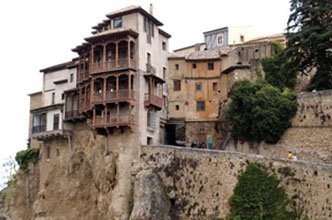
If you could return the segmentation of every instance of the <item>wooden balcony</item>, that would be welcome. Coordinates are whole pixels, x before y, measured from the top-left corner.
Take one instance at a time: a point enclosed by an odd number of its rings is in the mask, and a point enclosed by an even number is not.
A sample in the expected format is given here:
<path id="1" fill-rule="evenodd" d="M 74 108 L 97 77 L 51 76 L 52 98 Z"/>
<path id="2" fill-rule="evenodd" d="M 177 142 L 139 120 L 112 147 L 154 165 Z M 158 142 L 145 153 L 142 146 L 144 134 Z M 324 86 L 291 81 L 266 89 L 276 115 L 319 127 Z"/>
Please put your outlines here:
<path id="1" fill-rule="evenodd" d="M 128 114 L 121 114 L 117 116 L 115 115 L 108 115 L 105 119 L 105 116 L 95 116 L 94 121 L 94 127 L 97 128 L 109 128 L 116 127 L 125 126 L 132 127 L 130 126 L 134 125 L 134 115 Z"/>
<path id="2" fill-rule="evenodd" d="M 84 118 L 84 116 L 78 111 L 80 110 L 73 110 L 69 111 L 66 111 L 65 114 L 65 119 L 63 120 L 69 121 L 74 120 L 72 121 L 79 120 L 80 120 Z"/>
<path id="3" fill-rule="evenodd" d="M 163 106 L 163 100 L 162 98 L 155 95 L 149 93 L 145 93 L 144 102 L 144 106 L 146 107 L 153 106 L 157 108 L 159 110 L 161 110 Z"/>
<path id="4" fill-rule="evenodd" d="M 107 91 L 105 96 L 103 93 L 94 93 L 92 99 L 92 104 L 96 105 L 97 104 L 109 103 L 122 102 L 126 102 L 133 101 L 134 99 L 135 92 L 131 90 L 120 90 L 116 91 Z"/>
<path id="5" fill-rule="evenodd" d="M 98 63 L 93 63 L 90 70 L 91 74 L 93 72 L 100 72 L 114 70 L 128 68 L 136 69 L 136 61 L 132 59 L 125 58 L 125 59 L 112 60 L 104 62 Z"/>

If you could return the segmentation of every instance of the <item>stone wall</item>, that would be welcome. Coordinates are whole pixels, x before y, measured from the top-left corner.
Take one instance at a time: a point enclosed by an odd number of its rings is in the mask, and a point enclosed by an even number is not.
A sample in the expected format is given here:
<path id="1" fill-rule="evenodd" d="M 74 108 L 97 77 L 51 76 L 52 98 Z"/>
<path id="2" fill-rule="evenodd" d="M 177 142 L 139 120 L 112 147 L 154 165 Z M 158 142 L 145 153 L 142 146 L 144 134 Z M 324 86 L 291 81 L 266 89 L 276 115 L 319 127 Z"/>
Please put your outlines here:
<path id="1" fill-rule="evenodd" d="M 238 151 L 248 153 L 255 153 L 271 157 L 286 158 L 289 151 L 295 152 L 300 160 L 303 160 L 315 162 L 332 164 L 332 108 L 332 90 L 326 90 L 326 91 L 303 93 L 298 94 L 298 110 L 295 117 L 291 120 L 292 124 L 292 127 L 286 130 L 281 139 L 276 145 L 269 145 L 265 143 L 257 144 L 252 144 L 246 143 L 234 145 L 233 141 L 229 141 L 225 146 L 226 146 L 225 150 L 230 151 Z"/>
<path id="2" fill-rule="evenodd" d="M 249 161 L 257 161 L 266 165 L 270 171 L 275 173 L 283 179 L 282 184 L 286 189 L 288 196 L 296 201 L 298 207 L 302 207 L 304 211 L 309 217 L 313 219 L 317 218 L 323 220 L 331 219 L 332 213 L 332 203 L 331 205 L 332 191 L 330 188 L 332 184 L 332 166 L 299 161 L 294 161 L 278 159 L 271 159 L 257 155 L 253 155 L 235 152 L 204 150 L 166 146 L 142 146 L 141 153 L 141 159 L 142 169 L 153 169 L 162 179 L 171 202 L 171 215 L 173 219 L 209 219 L 224 218 L 229 211 L 229 206 L 228 201 L 237 182 L 237 177 L 241 171 L 245 169 Z"/>

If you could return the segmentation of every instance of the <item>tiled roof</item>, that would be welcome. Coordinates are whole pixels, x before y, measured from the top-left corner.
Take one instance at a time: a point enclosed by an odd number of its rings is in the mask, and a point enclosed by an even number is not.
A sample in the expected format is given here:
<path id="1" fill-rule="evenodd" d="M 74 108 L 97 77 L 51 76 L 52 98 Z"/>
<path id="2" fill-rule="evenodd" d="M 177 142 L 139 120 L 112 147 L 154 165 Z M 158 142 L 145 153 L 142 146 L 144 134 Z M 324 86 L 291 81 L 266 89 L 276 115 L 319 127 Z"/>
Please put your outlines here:
<path id="1" fill-rule="evenodd" d="M 234 47 L 218 47 L 208 50 L 206 50 L 190 52 L 178 52 L 170 53 L 168 57 L 168 58 L 173 59 L 180 58 L 184 58 L 187 60 L 207 60 L 218 59 L 222 56 L 224 56 L 228 54 L 230 52 L 236 48 Z"/>
<path id="2" fill-rule="evenodd" d="M 279 33 L 277 34 L 276 34 L 268 36 L 261 37 L 250 40 L 243 43 L 244 45 L 249 44 L 262 43 L 266 43 L 273 40 L 278 41 L 285 41 L 286 37 L 283 33 Z"/>
<path id="3" fill-rule="evenodd" d="M 108 16 L 111 16 L 123 13 L 129 11 L 136 9 L 142 8 L 139 6 L 132 5 L 127 7 L 126 7 L 112 12 L 106 15 L 106 16 L 110 17 Z"/>

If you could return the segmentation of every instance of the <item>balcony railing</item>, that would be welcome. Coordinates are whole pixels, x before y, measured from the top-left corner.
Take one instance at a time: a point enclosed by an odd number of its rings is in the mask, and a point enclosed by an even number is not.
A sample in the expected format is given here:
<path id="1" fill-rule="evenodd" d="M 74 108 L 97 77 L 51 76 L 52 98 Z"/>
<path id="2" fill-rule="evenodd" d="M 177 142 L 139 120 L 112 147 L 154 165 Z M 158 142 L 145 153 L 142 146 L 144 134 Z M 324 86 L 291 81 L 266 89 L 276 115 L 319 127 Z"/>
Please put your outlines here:
<path id="1" fill-rule="evenodd" d="M 154 68 L 151 64 L 147 63 L 146 66 L 146 72 L 149 73 L 154 74 L 156 71 L 155 66 Z"/>
<path id="2" fill-rule="evenodd" d="M 103 93 L 94 93 L 93 95 L 93 99 L 92 103 L 95 104 L 100 104 L 103 102 L 112 102 L 130 100 L 134 100 L 134 91 L 130 90 L 120 90 L 116 91 L 107 91 L 106 94 L 106 98 Z"/>
<path id="3" fill-rule="evenodd" d="M 106 118 L 106 122 L 105 120 L 105 116 L 95 116 L 94 125 L 97 127 L 109 127 L 126 126 L 132 124 L 134 124 L 134 115 L 128 114 L 121 114 L 117 117 L 116 115 L 108 115 Z"/>
<path id="4" fill-rule="evenodd" d="M 33 126 L 32 131 L 32 133 L 39 133 L 47 131 L 46 130 L 46 125 L 36 125 L 38 126 Z"/>
<path id="5" fill-rule="evenodd" d="M 71 111 L 66 111 L 65 114 L 65 118 L 66 120 L 71 119 L 77 119 L 82 117 L 82 114 L 79 113 L 79 110 L 73 110 Z"/>
<path id="6" fill-rule="evenodd" d="M 112 70 L 124 68 L 136 68 L 136 64 L 135 60 L 126 58 L 122 58 L 124 59 L 112 60 L 110 60 L 105 62 L 97 63 L 93 63 L 91 67 L 91 72 L 96 72 Z"/>
<path id="7" fill-rule="evenodd" d="M 144 104 L 147 107 L 151 105 L 152 105 L 160 109 L 162 109 L 163 104 L 163 100 L 162 98 L 155 95 L 149 93 L 145 93 Z"/>

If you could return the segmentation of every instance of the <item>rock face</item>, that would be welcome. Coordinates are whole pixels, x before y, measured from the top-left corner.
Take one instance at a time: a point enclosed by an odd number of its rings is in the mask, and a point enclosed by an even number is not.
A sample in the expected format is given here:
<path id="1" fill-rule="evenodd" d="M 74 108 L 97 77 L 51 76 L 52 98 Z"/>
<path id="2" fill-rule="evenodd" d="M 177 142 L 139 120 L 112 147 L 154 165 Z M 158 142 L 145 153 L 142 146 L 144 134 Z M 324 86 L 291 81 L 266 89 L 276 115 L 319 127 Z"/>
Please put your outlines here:
<path id="1" fill-rule="evenodd" d="M 135 180 L 134 193 L 134 200 L 133 209 L 129 220 L 169 220 L 171 219 L 169 215 L 171 205 L 168 197 L 165 191 L 165 187 L 161 181 L 160 177 L 151 170 L 141 170 L 137 175 Z"/>

